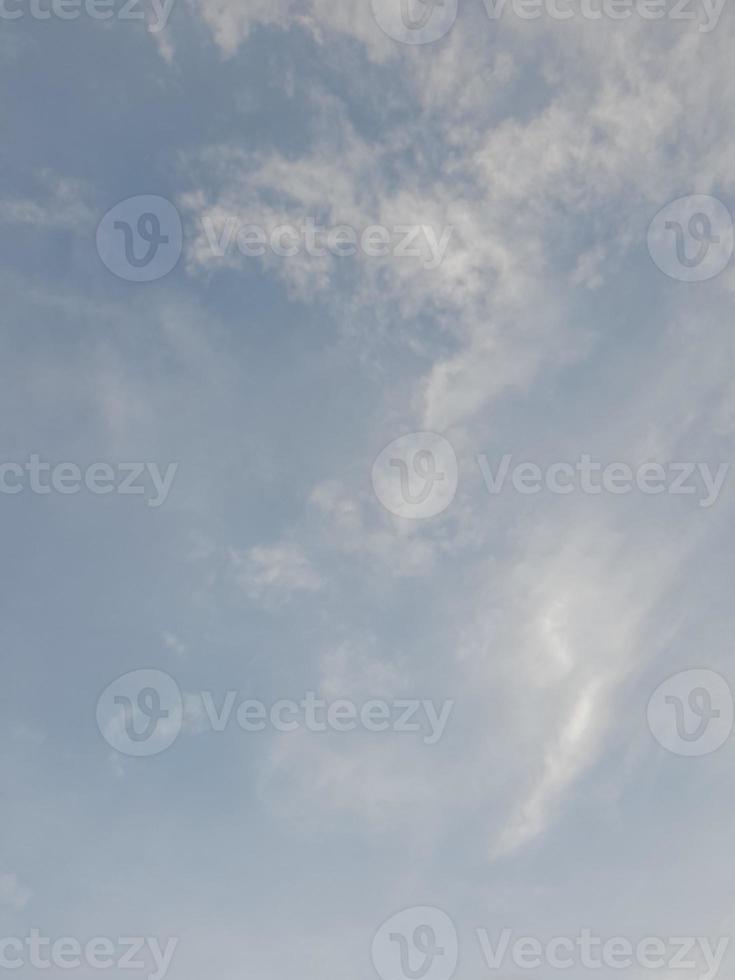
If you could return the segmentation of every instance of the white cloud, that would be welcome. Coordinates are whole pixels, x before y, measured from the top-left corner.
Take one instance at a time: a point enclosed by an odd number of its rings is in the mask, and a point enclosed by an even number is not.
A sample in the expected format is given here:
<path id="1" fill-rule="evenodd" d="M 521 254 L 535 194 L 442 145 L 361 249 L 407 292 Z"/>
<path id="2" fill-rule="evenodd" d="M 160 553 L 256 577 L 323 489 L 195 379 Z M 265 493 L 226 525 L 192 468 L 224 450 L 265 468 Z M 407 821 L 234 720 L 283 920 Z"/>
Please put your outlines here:
<path id="1" fill-rule="evenodd" d="M 0 199 L 0 223 L 11 225 L 29 225 L 45 231 L 54 228 L 73 231 L 79 234 L 88 233 L 93 230 L 96 224 L 95 213 L 86 200 L 87 190 L 81 182 L 70 178 L 60 177 L 46 170 L 38 176 L 43 199 L 15 198 Z"/>
<path id="2" fill-rule="evenodd" d="M 296 593 L 304 592 L 311 593 L 321 591 L 324 582 L 299 545 L 286 542 L 274 546 L 256 546 L 243 552 L 231 550 L 229 554 L 232 572 L 236 584 L 250 600 L 269 606 L 282 604 Z"/>
<path id="3" fill-rule="evenodd" d="M 0 874 L 0 904 L 8 906 L 17 911 L 23 910 L 27 905 L 31 899 L 33 894 L 31 890 L 20 882 L 16 874 L 6 872 Z"/>
<path id="4" fill-rule="evenodd" d="M 168 649 L 178 656 L 184 656 L 187 652 L 187 645 L 174 633 L 170 631 L 164 631 L 162 634 L 162 640 L 167 649 Z"/>

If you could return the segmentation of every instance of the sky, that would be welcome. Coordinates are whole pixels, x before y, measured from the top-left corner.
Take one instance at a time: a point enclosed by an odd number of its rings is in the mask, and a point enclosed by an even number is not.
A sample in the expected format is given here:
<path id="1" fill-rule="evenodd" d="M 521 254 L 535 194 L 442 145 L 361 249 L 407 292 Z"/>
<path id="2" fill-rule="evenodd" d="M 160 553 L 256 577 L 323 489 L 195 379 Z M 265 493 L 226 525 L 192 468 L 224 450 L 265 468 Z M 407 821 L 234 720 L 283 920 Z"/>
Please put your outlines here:
<path id="1" fill-rule="evenodd" d="M 502 980 L 599 977 L 711 980 L 733 970 L 733 626 L 735 384 L 733 343 L 735 152 L 732 4 L 702 0 L 232 0 L 0 0 L 0 338 L 0 524 L 3 532 L 0 717 L 0 975 L 95 978 L 104 969 L 150 980 L 325 980 Z M 659 963 L 583 963 L 577 939 L 584 928 L 603 940 L 657 937 L 667 951 Z M 487 956 L 505 928 L 545 948 L 540 963 Z M 29 940 L 32 932 L 73 945 L 41 966 Z M 567 966 L 549 961 L 547 941 L 561 937 L 576 950 Z M 673 936 L 692 938 L 686 967 L 670 954 Z M 132 967 L 117 956 L 131 936 L 145 949 Z M 87 951 L 93 937 L 106 939 L 112 959 Z M 707 940 L 723 954 L 707 966 Z"/>

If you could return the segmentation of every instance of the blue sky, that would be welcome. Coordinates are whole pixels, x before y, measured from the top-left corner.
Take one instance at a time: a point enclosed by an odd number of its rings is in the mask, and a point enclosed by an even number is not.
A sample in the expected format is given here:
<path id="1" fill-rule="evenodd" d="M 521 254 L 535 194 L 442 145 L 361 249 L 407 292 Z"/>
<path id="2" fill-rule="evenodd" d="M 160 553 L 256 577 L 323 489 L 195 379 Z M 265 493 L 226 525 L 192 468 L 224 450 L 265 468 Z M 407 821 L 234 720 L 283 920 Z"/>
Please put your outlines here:
<path id="1" fill-rule="evenodd" d="M 547 467 L 589 455 L 604 463 L 729 463 L 735 435 L 732 228 L 713 221 L 715 275 L 689 283 L 673 252 L 649 254 L 649 227 L 662 208 L 684 228 L 710 197 L 735 214 L 731 8 L 706 32 L 694 20 L 629 18 L 490 17 L 481 0 L 462 0 L 443 38 L 405 45 L 380 28 L 390 0 L 176 0 L 162 31 L 148 20 L 34 19 L 27 3 L 6 2 L 24 16 L 1 20 L 0 260 L 2 461 L 23 466 L 33 453 L 50 464 L 176 464 L 175 479 L 160 507 L 145 494 L 0 493 L 5 558 L 2 575 L 0 936 L 176 936 L 171 979 L 377 977 L 370 947 L 379 925 L 403 908 L 433 906 L 450 914 L 460 936 L 459 978 L 488 976 L 472 932 L 513 927 L 521 935 L 575 935 L 587 925 L 603 936 L 731 936 L 735 916 L 731 874 L 733 740 L 696 759 L 661 746 L 646 725 L 648 699 L 669 676 L 692 669 L 714 671 L 732 682 L 733 489 L 728 475 L 710 508 L 695 494 L 488 492 L 477 456 Z M 436 745 L 408 732 L 211 731 L 200 692 L 277 702 L 319 691 L 324 698 L 453 701 L 451 718 Z M 450 235 L 436 268 L 421 256 L 246 255 L 234 245 L 218 256 L 206 228 L 296 226 L 309 218 L 328 228 L 419 227 Z M 174 677 L 185 706 L 183 727 L 169 749 L 143 759 L 120 753 L 96 725 L 97 698 L 117 678 L 146 667 Z M 106 266 L 96 248 L 98 226 L 113 207 L 145 195 L 166 199 L 180 216 L 184 243 L 173 270 L 151 282 L 131 282 Z M 425 520 L 397 517 L 375 493 L 371 473 L 382 450 L 407 433 L 439 433 L 458 461 L 448 506 Z"/>

